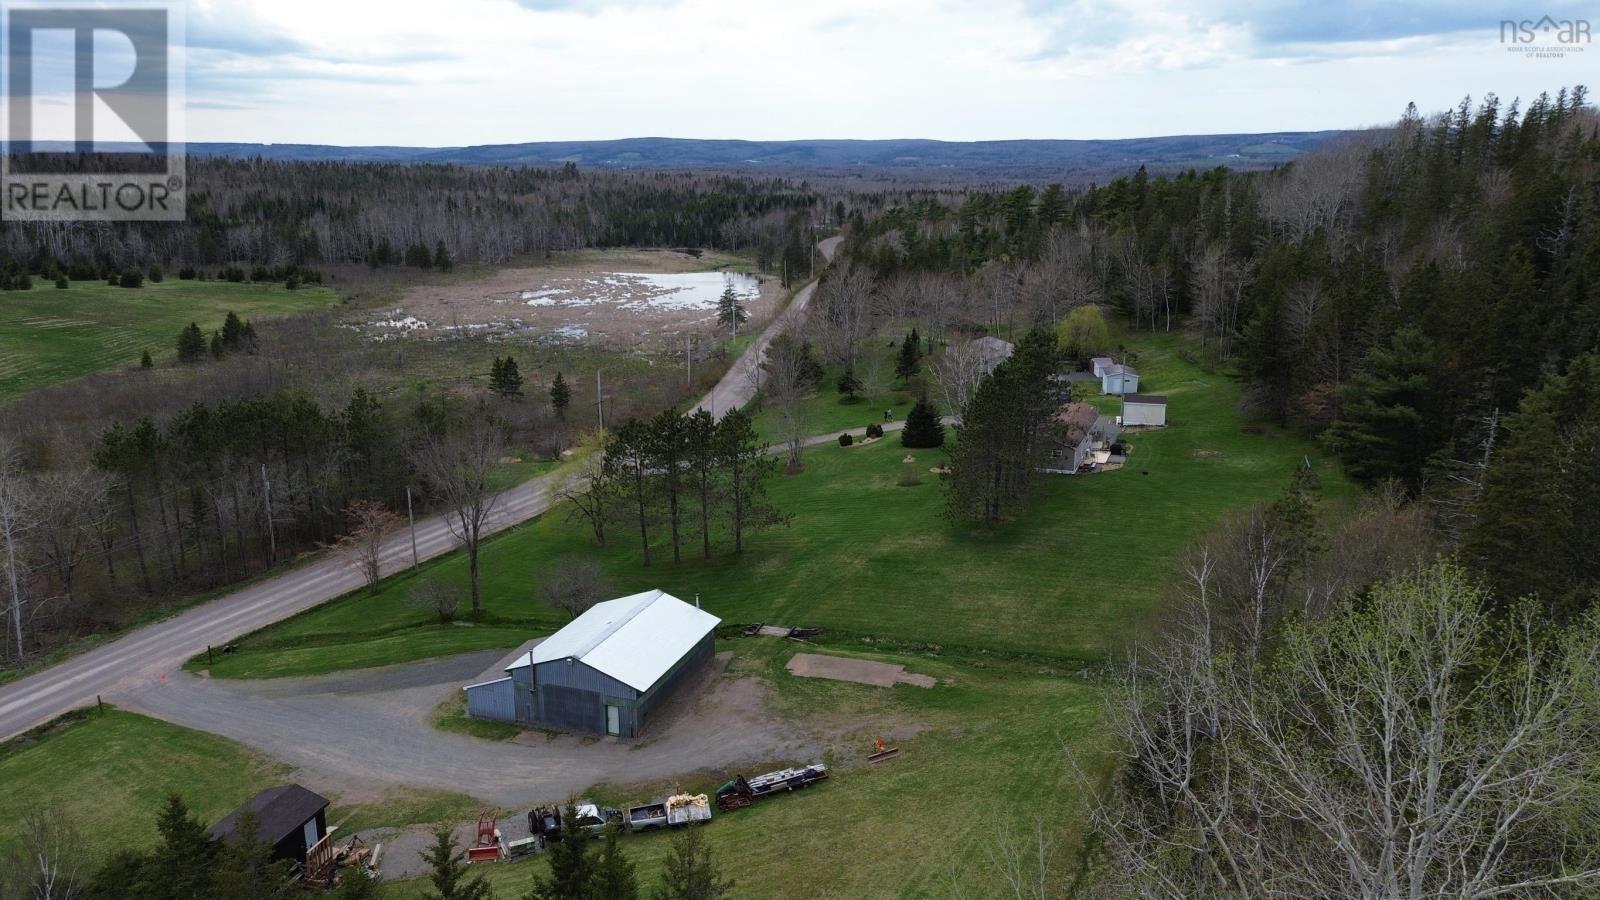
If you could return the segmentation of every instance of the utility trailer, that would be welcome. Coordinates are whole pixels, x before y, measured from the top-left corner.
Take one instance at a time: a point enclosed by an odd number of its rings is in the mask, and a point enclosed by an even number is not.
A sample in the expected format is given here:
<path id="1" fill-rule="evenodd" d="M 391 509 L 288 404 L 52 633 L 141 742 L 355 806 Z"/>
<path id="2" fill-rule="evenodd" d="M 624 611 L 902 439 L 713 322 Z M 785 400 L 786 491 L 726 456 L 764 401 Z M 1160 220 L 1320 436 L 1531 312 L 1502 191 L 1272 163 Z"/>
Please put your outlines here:
<path id="1" fill-rule="evenodd" d="M 828 777 L 827 767 L 821 763 L 815 763 L 802 767 L 784 769 L 767 773 L 747 779 L 739 774 L 716 790 L 716 800 L 719 807 L 725 811 L 735 810 L 749 805 L 756 800 L 774 793 L 796 790 L 824 780 Z"/>
<path id="2" fill-rule="evenodd" d="M 709 799 L 705 794 L 690 795 L 679 794 L 668 797 L 665 802 L 668 824 L 674 826 L 708 822 L 712 817 Z"/>

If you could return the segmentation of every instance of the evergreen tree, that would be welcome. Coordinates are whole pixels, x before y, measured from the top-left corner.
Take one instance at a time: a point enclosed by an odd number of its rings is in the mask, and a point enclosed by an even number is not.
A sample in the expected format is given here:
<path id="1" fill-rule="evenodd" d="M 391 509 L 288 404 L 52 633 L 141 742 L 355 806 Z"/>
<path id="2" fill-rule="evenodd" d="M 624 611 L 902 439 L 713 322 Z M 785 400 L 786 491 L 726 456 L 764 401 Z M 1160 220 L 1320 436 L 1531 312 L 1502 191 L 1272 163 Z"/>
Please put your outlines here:
<path id="1" fill-rule="evenodd" d="M 550 400 L 553 411 L 558 418 L 564 421 L 572 398 L 571 389 L 561 372 L 557 372 L 552 382 L 549 392 Z"/>
<path id="2" fill-rule="evenodd" d="M 723 475 L 730 529 L 734 539 L 734 553 L 742 553 L 744 534 L 784 523 L 788 519 L 767 500 L 766 484 L 777 468 L 777 460 L 766 452 L 765 445 L 749 413 L 736 409 L 723 416 L 716 424 L 715 442 L 718 467 Z"/>
<path id="3" fill-rule="evenodd" d="M 141 367 L 147 369 L 152 368 L 154 364 L 153 359 L 148 349 L 143 351 L 140 361 Z"/>
<path id="4" fill-rule="evenodd" d="M 981 381 L 963 413 L 950 454 L 951 475 L 946 482 L 950 516 L 991 526 L 1014 512 L 1027 498 L 1050 444 L 1044 433 L 1051 428 L 1057 406 L 1052 378 L 1060 361 L 1053 333 L 1035 330 L 1022 339 L 1013 354 Z"/>
<path id="5" fill-rule="evenodd" d="M 453 268 L 454 260 L 442 240 L 437 242 L 434 253 L 433 262 L 433 266 L 442 272 L 450 272 Z"/>
<path id="6" fill-rule="evenodd" d="M 300 895 L 301 887 L 291 878 L 289 861 L 273 859 L 273 847 L 260 838 L 258 820 L 252 812 L 248 811 L 239 820 L 234 838 L 222 847 L 212 874 L 216 896 L 249 900 L 268 900 Z"/>
<path id="7" fill-rule="evenodd" d="M 226 349 L 220 332 L 214 331 L 211 336 L 209 343 L 209 351 L 213 358 L 220 359 L 225 355 Z"/>
<path id="8" fill-rule="evenodd" d="M 174 793 L 168 795 L 166 804 L 159 816 L 157 826 L 161 841 L 151 853 L 148 864 L 142 868 L 143 882 L 130 894 L 149 897 L 215 897 L 213 867 L 221 850 L 220 845 L 210 837 L 207 827 L 191 814 L 180 796 Z"/>
<path id="9" fill-rule="evenodd" d="M 197 323 L 192 322 L 180 332 L 177 343 L 177 352 L 179 361 L 183 363 L 195 363 L 202 359 L 207 351 L 207 342 Z"/>
<path id="10" fill-rule="evenodd" d="M 855 402 L 862 388 L 861 380 L 854 374 L 853 365 L 847 365 L 837 384 L 838 393 L 842 394 L 847 402 Z"/>
<path id="11" fill-rule="evenodd" d="M 748 320 L 748 315 L 742 303 L 730 284 L 723 292 L 718 301 L 718 324 L 730 326 L 734 335 L 738 334 L 738 325 Z"/>
<path id="12" fill-rule="evenodd" d="M 920 370 L 921 354 L 920 339 L 915 328 L 904 339 L 901 345 L 896 364 L 896 373 L 903 381 L 908 381 L 916 376 Z"/>
<path id="13" fill-rule="evenodd" d="M 1509 598 L 1533 595 L 1564 618 L 1600 603 L 1600 554 L 1596 554 L 1596 536 L 1600 534 L 1600 355 L 1592 354 L 1577 359 L 1566 375 L 1554 378 L 1525 397 L 1519 410 L 1505 419 L 1505 434 L 1488 473 L 1476 521 L 1466 539 L 1464 553 L 1481 567 L 1498 597 Z"/>
<path id="14" fill-rule="evenodd" d="M 593 896 L 598 900 L 635 900 L 639 896 L 635 866 L 623 853 L 620 846 L 620 838 L 623 830 L 620 822 L 611 822 L 606 827 L 601 848 L 594 862 L 594 871 L 592 881 Z"/>
<path id="15" fill-rule="evenodd" d="M 560 840 L 551 842 L 547 856 L 550 868 L 550 877 L 536 881 L 533 890 L 526 896 L 526 900 L 588 900 L 599 895 L 593 893 L 597 862 L 590 852 L 594 838 L 587 829 L 571 826 L 578 820 L 575 805 L 569 802 L 562 813 L 564 825 Z"/>
<path id="16" fill-rule="evenodd" d="M 908 448 L 936 448 L 943 445 L 945 438 L 944 428 L 937 409 L 924 392 L 907 416 L 906 423 L 901 432 L 901 444 Z"/>
<path id="17" fill-rule="evenodd" d="M 1352 476 L 1369 484 L 1393 477 L 1414 491 L 1419 485 L 1423 468 L 1430 453 L 1423 408 L 1427 396 L 1429 371 L 1432 366 L 1432 344 L 1417 328 L 1407 327 L 1395 333 L 1388 346 L 1374 350 L 1369 359 L 1369 371 L 1355 378 L 1341 390 L 1343 414 L 1324 435 L 1325 442 L 1338 454 Z"/>
<path id="18" fill-rule="evenodd" d="M 440 826 L 434 830 L 434 843 L 422 856 L 431 869 L 428 879 L 433 891 L 425 896 L 429 900 L 488 900 L 492 895 L 492 891 L 481 875 L 468 879 L 466 866 L 464 862 L 465 854 L 458 852 L 449 826 Z"/>
<path id="19" fill-rule="evenodd" d="M 508 398 L 519 398 L 523 395 L 522 388 L 524 382 L 515 359 L 509 355 L 503 358 L 496 356 L 491 368 L 490 387 L 495 394 Z"/>
<path id="20" fill-rule="evenodd" d="M 721 876 L 710 850 L 706 845 L 699 829 L 691 827 L 680 832 L 674 837 L 671 851 L 664 865 L 661 881 L 653 896 L 657 900 L 718 900 L 731 895 L 734 882 Z"/>
<path id="21" fill-rule="evenodd" d="M 67 289 L 70 285 L 67 276 L 63 275 L 58 275 L 54 280 L 54 284 L 56 289 Z"/>
<path id="22" fill-rule="evenodd" d="M 226 315 L 221 333 L 223 345 L 230 352 L 238 351 L 242 348 L 244 324 L 234 311 L 230 310 Z"/>

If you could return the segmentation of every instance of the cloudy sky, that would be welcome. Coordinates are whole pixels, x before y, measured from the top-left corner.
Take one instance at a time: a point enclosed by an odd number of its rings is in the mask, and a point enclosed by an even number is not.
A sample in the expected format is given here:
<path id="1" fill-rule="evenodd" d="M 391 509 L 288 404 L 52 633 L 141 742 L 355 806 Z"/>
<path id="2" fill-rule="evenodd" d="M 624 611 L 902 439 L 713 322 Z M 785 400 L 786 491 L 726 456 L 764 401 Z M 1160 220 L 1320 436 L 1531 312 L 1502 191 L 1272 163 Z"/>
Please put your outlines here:
<path id="1" fill-rule="evenodd" d="M 443 0 L 191 0 L 187 17 L 189 140 L 360 144 L 449 145 L 652 135 L 746 139 L 923 137 L 944 139 L 1085 138 L 1355 127 L 1391 120 L 1413 99 L 1426 113 L 1493 90 L 1507 100 L 1579 82 L 1600 63 L 1600 46 L 1558 58 L 1530 58 L 1501 44 L 1501 19 L 1584 16 L 1591 5 L 1537 0 L 1542 6 L 1446 2 L 1239 0 L 921 0 Z"/>

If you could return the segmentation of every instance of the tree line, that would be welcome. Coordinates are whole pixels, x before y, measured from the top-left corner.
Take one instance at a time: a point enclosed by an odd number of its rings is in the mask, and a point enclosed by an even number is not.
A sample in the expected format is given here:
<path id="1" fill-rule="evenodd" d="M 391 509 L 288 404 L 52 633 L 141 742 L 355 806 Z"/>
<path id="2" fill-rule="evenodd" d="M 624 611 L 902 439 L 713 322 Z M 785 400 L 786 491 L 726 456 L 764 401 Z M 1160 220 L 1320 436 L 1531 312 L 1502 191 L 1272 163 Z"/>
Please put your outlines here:
<path id="1" fill-rule="evenodd" d="M 17 287 L 27 273 L 139 274 L 160 267 L 206 270 L 243 264 L 281 272 L 287 267 L 358 265 L 449 269 L 461 262 L 498 264 L 519 255 L 595 246 L 675 246 L 757 251 L 764 270 L 805 273 L 811 244 L 812 210 L 824 208 L 825 197 L 811 186 L 782 179 L 684 173 L 651 173 L 528 167 L 282 161 L 215 157 L 188 160 L 189 193 L 187 221 L 179 223 L 14 223 L 0 237 L 0 270 Z"/>
<path id="2" fill-rule="evenodd" d="M 769 501 L 766 485 L 777 466 L 748 413 L 736 409 L 715 420 L 704 408 L 685 414 L 672 407 L 650 418 L 631 417 L 610 433 L 577 482 L 564 493 L 572 515 L 586 522 L 598 546 L 637 539 L 644 565 L 649 565 L 663 540 L 677 563 L 696 549 L 708 560 L 719 535 L 731 541 L 733 553 L 742 553 L 748 535 L 785 523 L 788 518 Z"/>

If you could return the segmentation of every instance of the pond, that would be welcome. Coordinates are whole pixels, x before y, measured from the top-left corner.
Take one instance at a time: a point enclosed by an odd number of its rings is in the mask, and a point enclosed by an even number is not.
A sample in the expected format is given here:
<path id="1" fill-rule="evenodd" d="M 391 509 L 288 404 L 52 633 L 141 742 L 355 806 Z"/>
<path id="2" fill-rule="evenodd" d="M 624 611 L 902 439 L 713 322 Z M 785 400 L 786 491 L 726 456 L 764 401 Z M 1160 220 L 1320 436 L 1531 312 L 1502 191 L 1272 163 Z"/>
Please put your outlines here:
<path id="1" fill-rule="evenodd" d="M 715 310 L 724 291 L 730 287 L 743 303 L 750 303 L 759 297 L 760 285 L 757 276 L 744 273 L 715 271 L 682 273 L 595 273 L 553 278 L 541 289 L 521 292 L 520 299 L 530 306 L 572 307 L 615 304 L 621 308 L 645 311 Z"/>

